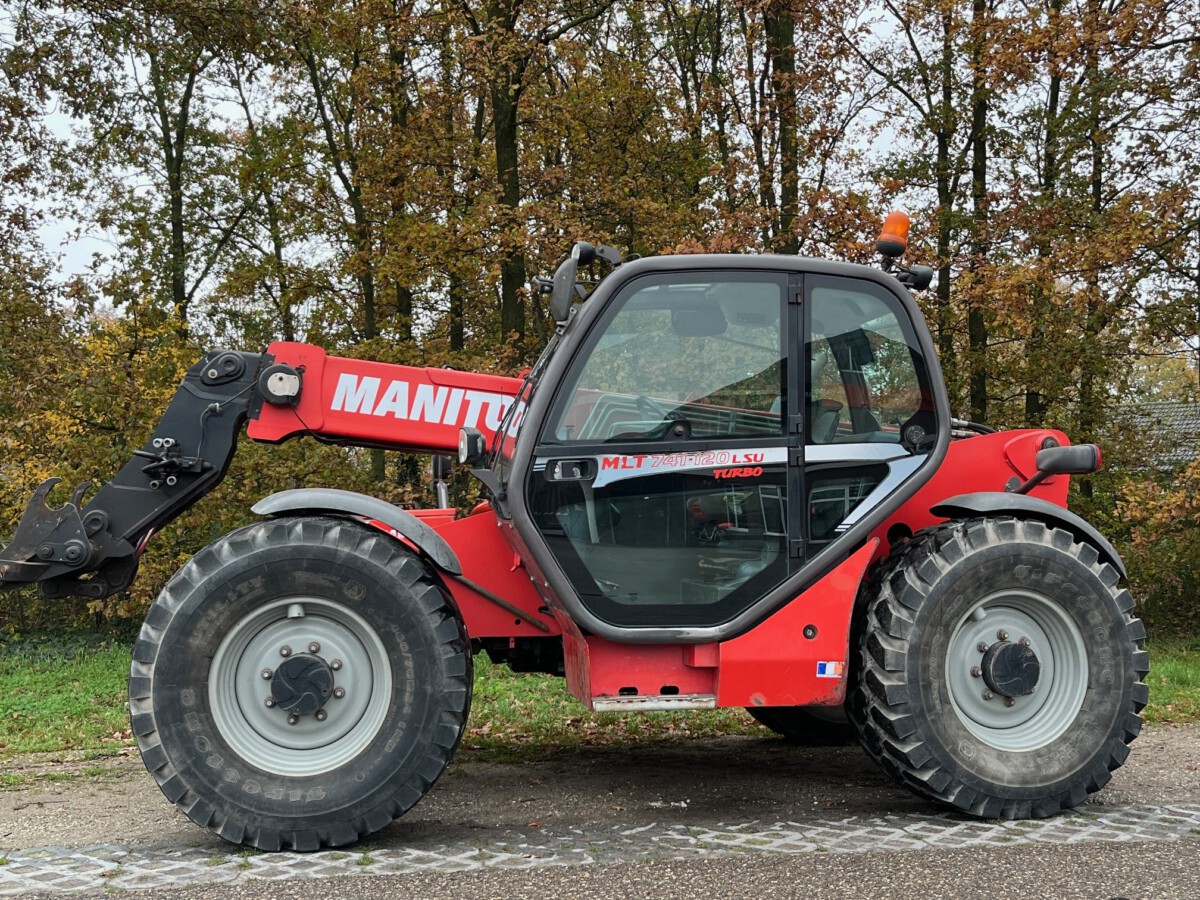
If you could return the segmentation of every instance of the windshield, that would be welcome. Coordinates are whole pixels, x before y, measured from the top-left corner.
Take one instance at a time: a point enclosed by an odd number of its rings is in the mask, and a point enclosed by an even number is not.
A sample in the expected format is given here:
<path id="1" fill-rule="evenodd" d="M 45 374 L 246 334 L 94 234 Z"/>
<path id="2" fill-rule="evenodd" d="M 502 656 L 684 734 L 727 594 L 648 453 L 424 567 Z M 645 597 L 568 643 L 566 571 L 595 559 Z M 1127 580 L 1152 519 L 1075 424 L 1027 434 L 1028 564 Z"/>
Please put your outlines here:
<path id="1" fill-rule="evenodd" d="M 599 444 L 782 435 L 784 400 L 783 291 L 776 276 L 749 271 L 643 276 L 623 291 L 579 354 L 579 362 L 541 440 L 562 444 Z"/>

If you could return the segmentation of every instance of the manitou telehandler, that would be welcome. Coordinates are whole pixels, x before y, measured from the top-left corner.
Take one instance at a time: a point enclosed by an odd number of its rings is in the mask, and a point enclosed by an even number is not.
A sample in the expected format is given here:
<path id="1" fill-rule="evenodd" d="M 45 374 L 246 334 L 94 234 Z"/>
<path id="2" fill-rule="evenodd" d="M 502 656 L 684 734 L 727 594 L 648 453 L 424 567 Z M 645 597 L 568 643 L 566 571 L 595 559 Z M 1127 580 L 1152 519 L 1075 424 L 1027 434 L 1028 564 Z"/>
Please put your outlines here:
<path id="1" fill-rule="evenodd" d="M 148 613 L 134 650 L 129 686 L 132 725 L 144 762 L 172 803 L 226 840 L 269 850 L 344 846 L 386 826 L 420 800 L 448 764 L 464 731 L 472 695 L 472 655 L 482 650 L 517 670 L 562 674 L 571 693 L 593 711 L 746 708 L 768 727 L 800 739 L 826 729 L 851 728 L 887 773 L 923 797 L 979 818 L 1044 817 L 1079 804 L 1123 763 L 1142 722 L 1148 661 L 1119 554 L 1094 528 L 1065 508 L 1069 476 L 1098 470 L 1100 451 L 1049 429 L 998 432 L 953 418 L 930 336 L 908 289 L 928 286 L 930 269 L 899 266 L 908 220 L 890 216 L 879 242 L 883 269 L 780 255 L 678 255 L 622 263 L 614 250 L 579 243 L 551 280 L 539 280 L 558 327 L 532 370 L 518 379 L 336 358 L 309 344 L 275 342 L 260 354 L 216 350 L 190 369 L 151 438 L 85 505 L 85 484 L 58 510 L 45 503 L 56 478 L 37 488 L 0 563 L 3 586 L 39 583 L 48 595 L 108 596 L 128 586 L 151 536 L 221 482 L 243 426 L 254 441 L 277 442 L 305 434 L 348 445 L 440 454 L 457 447 L 488 498 L 465 517 L 448 508 L 406 511 L 376 498 L 334 489 L 284 490 L 252 507 L 263 519 L 205 547 L 170 580 Z M 599 254 L 612 269 L 589 294 L 576 278 Z"/>

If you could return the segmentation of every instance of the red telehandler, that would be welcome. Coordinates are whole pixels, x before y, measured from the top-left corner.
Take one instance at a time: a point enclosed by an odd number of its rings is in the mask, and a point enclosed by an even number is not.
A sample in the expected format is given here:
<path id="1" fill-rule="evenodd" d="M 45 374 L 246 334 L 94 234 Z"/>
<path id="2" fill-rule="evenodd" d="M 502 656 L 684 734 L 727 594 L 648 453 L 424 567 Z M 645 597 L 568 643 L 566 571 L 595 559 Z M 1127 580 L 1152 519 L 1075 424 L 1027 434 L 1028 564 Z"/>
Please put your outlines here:
<path id="1" fill-rule="evenodd" d="M 242 431 L 265 443 L 306 435 L 348 445 L 458 455 L 484 487 L 487 500 L 464 517 L 449 508 L 407 511 L 371 497 L 334 489 L 284 490 L 253 506 L 263 520 L 218 539 L 175 573 L 148 612 L 134 651 L 129 685 L 132 726 L 145 764 L 172 803 L 228 841 L 269 849 L 311 850 L 354 842 L 387 825 L 415 804 L 439 777 L 459 744 L 472 700 L 472 654 L 482 651 L 517 670 L 557 673 L 583 705 L 600 712 L 745 707 L 765 725 L 798 740 L 851 729 L 882 768 L 916 794 L 969 815 L 990 818 L 1044 817 L 1076 805 L 1108 782 L 1141 727 L 1148 659 L 1119 554 L 1092 526 L 1065 509 L 1069 476 L 1099 469 L 1100 451 L 1048 428 L 1002 432 L 952 418 L 932 340 L 909 290 L 929 286 L 930 269 L 899 266 L 908 221 L 890 217 L 879 243 L 883 269 L 780 255 L 705 255 L 646 258 L 623 264 L 612 249 L 579 243 L 552 279 L 539 280 L 558 326 L 539 361 L 520 379 L 336 358 L 309 344 L 276 342 L 260 354 L 216 350 L 190 369 L 148 443 L 85 504 L 85 484 L 58 510 L 45 504 L 53 479 L 36 490 L 0 563 L 5 588 L 38 582 L 47 594 L 102 598 L 127 587 L 150 537 L 220 482 Z M 612 270 L 589 294 L 577 281 L 578 268 L 601 256 Z"/>

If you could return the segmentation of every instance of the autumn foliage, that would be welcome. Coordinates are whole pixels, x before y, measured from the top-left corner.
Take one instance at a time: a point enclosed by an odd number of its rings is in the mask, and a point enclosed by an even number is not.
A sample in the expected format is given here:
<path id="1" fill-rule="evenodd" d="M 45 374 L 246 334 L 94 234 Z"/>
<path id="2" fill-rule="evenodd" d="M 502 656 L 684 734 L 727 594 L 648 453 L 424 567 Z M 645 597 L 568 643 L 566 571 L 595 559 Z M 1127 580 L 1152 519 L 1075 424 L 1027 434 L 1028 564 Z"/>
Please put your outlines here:
<path id="1" fill-rule="evenodd" d="M 792 252 L 868 263 L 882 214 L 902 206 L 914 219 L 908 259 L 936 267 L 936 285 L 923 299 L 957 414 L 995 426 L 1052 425 L 1105 445 L 1108 473 L 1081 483 L 1079 498 L 1122 544 L 1152 622 L 1190 628 L 1200 543 L 1200 470 L 1163 468 L 1130 429 L 1128 412 L 1144 400 L 1196 403 L 1200 347 L 1200 27 L 1193 0 L 1038 0 L 897 0 L 360 0 L 349 2 L 23 0 L 0 3 L 0 440 L 0 533 L 7 533 L 32 485 L 54 473 L 69 481 L 110 476 L 151 428 L 185 367 L 213 345 L 256 349 L 275 338 L 310 340 L 340 354 L 511 373 L 527 363 L 549 336 L 548 309 L 526 280 L 551 271 L 577 238 L 609 243 L 627 253 Z M 300 484 L 340 485 L 411 503 L 423 493 L 423 460 L 305 443 L 243 448 L 224 487 L 154 542 L 134 593 L 93 606 L 46 605 L 33 594 L 0 596 L 0 623 L 16 627 L 137 615 L 173 568 L 208 540 L 247 518 L 249 504 L 269 491 Z"/>

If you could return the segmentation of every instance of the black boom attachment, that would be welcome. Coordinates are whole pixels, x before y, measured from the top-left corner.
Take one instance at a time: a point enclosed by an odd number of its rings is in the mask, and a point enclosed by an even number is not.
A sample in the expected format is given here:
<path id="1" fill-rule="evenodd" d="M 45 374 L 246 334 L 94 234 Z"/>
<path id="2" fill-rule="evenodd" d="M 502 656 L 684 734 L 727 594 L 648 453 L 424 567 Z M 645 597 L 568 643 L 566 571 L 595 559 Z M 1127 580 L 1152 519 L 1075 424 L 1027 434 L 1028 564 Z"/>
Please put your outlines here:
<path id="1" fill-rule="evenodd" d="M 70 501 L 57 510 L 47 506 L 47 495 L 62 479 L 50 478 L 33 492 L 11 542 L 0 551 L 0 589 L 38 583 L 47 597 L 74 595 L 97 599 L 119 592 L 132 582 L 140 555 L 151 535 L 190 507 L 219 484 L 228 469 L 243 422 L 262 402 L 255 388 L 262 369 L 273 361 L 268 355 L 213 350 L 189 370 L 150 439 L 86 505 L 81 505 L 90 482 L 77 486 Z"/>

